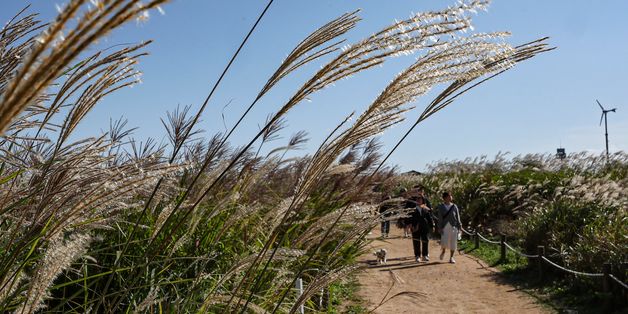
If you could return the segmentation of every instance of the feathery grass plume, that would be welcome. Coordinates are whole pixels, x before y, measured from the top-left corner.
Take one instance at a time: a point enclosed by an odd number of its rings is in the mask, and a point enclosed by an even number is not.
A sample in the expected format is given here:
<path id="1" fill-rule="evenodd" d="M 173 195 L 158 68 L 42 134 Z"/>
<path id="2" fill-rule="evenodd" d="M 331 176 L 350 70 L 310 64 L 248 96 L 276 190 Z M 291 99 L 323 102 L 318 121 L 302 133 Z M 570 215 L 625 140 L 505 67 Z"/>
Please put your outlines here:
<path id="1" fill-rule="evenodd" d="M 60 275 L 62 271 L 68 268 L 74 260 L 81 256 L 89 245 L 91 238 L 89 235 L 77 233 L 69 236 L 67 240 L 60 235 L 53 236 L 49 242 L 48 247 L 45 251 L 44 256 L 39 265 L 35 266 L 32 277 L 30 280 L 30 288 L 27 293 L 21 307 L 15 313 L 33 313 L 43 308 L 44 299 L 48 297 L 47 290 L 56 277 Z"/>
<path id="2" fill-rule="evenodd" d="M 383 63 L 386 58 L 404 53 L 409 53 L 421 48 L 435 46 L 434 42 L 439 38 L 452 35 L 457 31 L 465 30 L 470 27 L 470 19 L 463 14 L 485 8 L 487 1 L 473 1 L 469 3 L 464 2 L 455 7 L 439 12 L 421 13 L 407 20 L 392 25 L 356 44 L 346 47 L 343 52 L 323 67 L 291 97 L 288 101 L 250 142 L 247 147 L 251 146 L 267 129 L 288 112 L 292 108 L 303 100 L 330 84 L 376 65 Z M 232 163 L 234 163 L 242 156 L 237 156 Z M 221 175 L 216 182 L 222 178 Z"/>
<path id="3" fill-rule="evenodd" d="M 309 141 L 308 136 L 308 132 L 301 130 L 296 133 L 292 135 L 287 145 L 278 147 L 271 150 L 266 156 L 267 158 L 279 152 L 283 152 L 279 159 L 281 162 L 284 158 L 286 153 L 291 150 L 298 150 L 303 148 L 303 145 Z"/>
<path id="4" fill-rule="evenodd" d="M 305 175 L 304 186 L 304 191 L 308 191 L 311 187 L 315 186 L 319 176 L 339 155 L 344 150 L 378 134 L 403 120 L 402 114 L 410 109 L 402 107 L 412 101 L 429 90 L 433 86 L 443 82 L 454 81 L 465 77 L 478 70 L 486 59 L 509 47 L 504 44 L 492 44 L 486 39 L 493 39 L 499 35 L 478 35 L 468 39 L 459 39 L 450 44 L 444 44 L 431 50 L 395 78 L 373 102 L 365 112 L 357 118 L 353 126 L 342 132 L 329 142 L 319 154 L 315 155 L 310 168 L 311 173 Z"/>
<path id="5" fill-rule="evenodd" d="M 22 15 L 28 8 L 28 6 L 19 12 L 4 26 L 0 30 L 0 95 L 4 94 L 8 84 L 12 77 L 16 75 L 16 72 L 23 60 L 30 50 L 35 42 L 35 37 L 33 34 L 46 26 L 40 23 L 40 21 L 36 20 L 37 14 Z"/>
<path id="6" fill-rule="evenodd" d="M 366 232 L 378 219 L 365 204 L 350 205 L 370 196 L 362 190 L 384 181 L 392 170 L 371 171 L 381 158 L 374 136 L 401 121 L 413 97 L 442 82 L 464 81 L 483 73 L 502 54 L 489 52 L 501 44 L 489 34 L 460 38 L 457 33 L 472 28 L 466 13 L 483 7 L 484 1 L 471 1 L 441 12 L 417 14 L 341 51 L 338 37 L 353 27 L 358 20 L 354 11 L 322 27 L 300 43 L 265 84 L 253 104 L 288 74 L 311 61 L 334 53 L 338 53 L 281 108 L 287 110 L 327 85 L 384 61 L 389 57 L 422 51 L 413 73 L 401 76 L 352 125 L 347 118 L 328 136 L 313 156 L 284 159 L 288 151 L 299 148 L 307 139 L 302 131 L 262 156 L 261 148 L 279 135 L 285 111 L 272 114 L 249 145 L 232 149 L 227 144 L 228 135 L 217 134 L 206 142 L 194 140 L 201 111 L 191 118 L 188 107 L 178 108 L 162 120 L 173 150 L 152 140 L 134 140 L 124 121 L 112 122 L 109 134 L 68 144 L 67 136 L 94 104 L 88 101 L 89 96 L 105 94 L 111 89 L 136 80 L 129 76 L 126 81 L 106 80 L 119 59 L 103 51 L 73 65 L 52 81 L 61 83 L 42 92 L 8 125 L 8 135 L 0 139 L 0 214 L 4 220 L 0 227 L 0 246 L 7 254 L 0 257 L 0 295 L 5 295 L 0 308 L 10 310 L 24 306 L 30 286 L 28 265 L 39 265 L 52 237 L 73 234 L 88 234 L 101 237 L 87 253 L 94 258 L 56 272 L 60 282 L 41 290 L 53 297 L 44 301 L 51 311 L 137 311 L 158 309 L 169 311 L 238 311 L 271 309 L 293 311 L 310 297 L 292 294 L 293 280 L 304 277 L 312 294 L 353 269 L 349 261 L 364 248 Z M 93 1 L 92 15 L 122 10 L 125 5 L 107 1 Z M 65 125 L 56 125 L 53 115 L 67 114 Z M 517 58 L 522 59 L 537 51 L 531 46 Z M 127 58 L 138 58 L 143 52 L 125 52 Z M 77 32 L 56 45 L 81 37 Z M 68 105 L 75 99 L 83 99 L 84 104 Z M 464 55 L 476 51 L 477 57 Z M 253 147 L 261 136 L 261 145 Z M 90 78 L 81 73 L 97 74 Z M 108 58 L 113 63 L 99 63 Z M 520 194 L 534 191 L 526 188 Z M 83 9 L 73 14 L 80 17 Z M 107 22 L 105 17 L 95 24 Z M 451 183 L 461 185 L 462 179 Z"/>
<path id="7" fill-rule="evenodd" d="M 319 151 L 329 155 L 315 156 L 310 169 L 318 172 L 325 168 L 338 156 L 339 152 L 359 141 L 374 135 L 391 126 L 403 119 L 401 115 L 404 111 L 400 106 L 426 92 L 432 86 L 439 83 L 450 81 L 454 81 L 453 86 L 460 88 L 472 80 L 495 71 L 499 72 L 511 67 L 512 63 L 527 59 L 538 53 L 548 51 L 544 46 L 531 48 L 527 46 L 520 50 L 521 54 L 511 52 L 511 48 L 504 44 L 492 44 L 487 40 L 501 37 L 501 34 L 480 34 L 467 39 L 456 40 L 451 44 L 447 43 L 434 47 L 434 53 L 429 52 L 396 78 L 387 88 L 394 90 L 397 85 L 402 87 L 409 86 L 414 88 L 404 96 L 402 89 L 388 95 L 384 92 L 357 120 L 354 126 L 345 131 L 330 142 L 329 148 Z M 423 67 L 430 70 L 428 75 L 421 75 Z M 305 176 L 313 179 L 310 184 L 315 184 L 316 175 Z M 330 229 L 336 226 L 337 220 Z M 320 163 L 316 166 L 317 158 Z"/>
<path id="8" fill-rule="evenodd" d="M 395 30 L 401 29 L 406 40 L 414 30 L 407 31 L 404 24 L 393 29 L 389 29 L 374 35 L 355 46 L 349 47 L 346 51 L 327 65 L 335 65 L 330 69 L 325 66 L 314 78 L 318 77 L 315 82 L 311 80 L 281 109 L 277 116 L 284 110 L 289 110 L 291 106 L 313 92 L 325 86 L 325 82 L 330 83 L 352 73 L 353 66 L 341 69 L 351 63 L 344 63 L 343 58 L 357 62 L 359 69 L 365 69 L 382 62 L 388 56 L 421 48 L 431 48 L 436 50 L 436 61 L 423 63 L 417 62 L 420 66 L 412 67 L 404 73 L 409 76 L 418 70 L 424 68 L 431 72 L 435 72 L 435 77 L 426 76 L 418 76 L 417 81 L 421 82 L 428 86 L 443 82 L 456 80 L 472 71 L 477 71 L 478 63 L 486 60 L 486 55 L 494 55 L 496 49 L 481 36 L 477 36 L 477 49 L 466 50 L 461 47 L 466 41 L 459 45 L 453 44 L 454 50 L 450 55 L 446 53 L 450 46 L 446 43 L 430 45 L 425 42 L 425 33 L 418 33 L 420 41 L 406 41 L 396 42 L 396 45 L 388 45 L 386 50 L 375 52 L 365 48 L 388 39 L 398 41 L 401 37 Z M 394 93 L 378 98 L 357 120 L 353 127 L 339 135 L 315 155 L 296 196 L 292 207 L 298 208 L 318 181 L 319 177 L 343 150 L 381 132 L 385 129 L 403 120 L 402 114 L 410 109 L 400 107 L 407 101 L 411 101 L 414 97 L 409 97 L 397 102 L 386 102 L 391 98 L 398 98 Z M 462 17 L 459 24 L 454 24 L 453 30 L 470 25 L 468 19 Z M 446 28 L 437 27 L 439 35 L 453 32 L 452 28 Z M 474 53 L 479 51 L 485 53 L 476 57 L 480 61 L 473 62 Z M 399 77 L 405 77 L 401 75 L 389 86 L 395 86 L 395 82 L 405 82 Z M 417 96 L 427 91 L 428 88 L 420 89 Z M 465 51 L 470 60 L 458 60 L 465 57 Z M 440 59 L 444 59 L 442 67 L 438 67 Z M 364 57 L 368 58 L 366 62 L 359 61 Z M 497 35 L 487 35 L 489 39 Z M 468 46 L 472 45 L 473 41 L 469 40 Z M 438 48 L 445 52 L 438 53 Z M 328 80 L 324 77 L 329 74 Z M 428 53 L 428 58 L 433 55 Z M 265 267 L 270 263 L 269 259 Z"/>
<path id="9" fill-rule="evenodd" d="M 219 146 L 223 146 L 233 132 L 256 103 L 280 80 L 296 69 L 323 56 L 338 50 L 338 46 L 342 41 L 330 44 L 320 49 L 318 48 L 342 35 L 354 27 L 359 20 L 356 15 L 357 11 L 351 13 L 345 14 L 321 27 L 304 39 L 289 55 L 275 72 L 269 79 L 256 98 L 222 140 Z M 281 116 L 276 115 L 269 119 L 262 129 L 258 134 L 241 152 L 246 151 L 261 136 L 268 134 L 268 129 L 276 125 L 281 120 Z M 210 185 L 204 194 L 207 194 L 213 187 L 235 164 L 243 155 L 238 154 L 227 168 L 224 173 L 220 175 L 216 181 Z M 190 189 L 195 185 L 198 178 L 207 166 L 205 163 L 187 188 Z M 183 198 L 187 197 L 186 193 Z"/>
<path id="10" fill-rule="evenodd" d="M 489 1 L 472 1 L 468 3 L 462 1 L 458 6 L 439 12 L 420 13 L 406 20 L 400 21 L 382 30 L 355 44 L 343 47 L 343 52 L 325 65 L 307 82 L 296 93 L 281 109 L 277 115 L 279 117 L 303 100 L 332 83 L 384 62 L 386 58 L 403 54 L 409 54 L 421 49 L 439 46 L 441 41 L 445 42 L 457 32 L 466 30 L 470 28 L 470 18 L 466 17 L 465 13 L 484 9 Z"/>
<path id="11" fill-rule="evenodd" d="M 224 283 L 228 281 L 231 277 L 244 270 L 251 264 L 253 263 L 256 258 L 256 253 L 243 257 L 232 264 L 231 268 L 224 274 L 216 284 L 216 288 L 220 289 Z M 304 255 L 304 251 L 295 249 L 281 248 L 277 253 L 276 257 L 277 261 L 287 261 L 292 260 Z"/>
<path id="12" fill-rule="evenodd" d="M 279 67 L 273 74 L 259 93 L 258 98 L 262 96 L 267 92 L 280 80 L 295 70 L 304 65 L 323 56 L 337 51 L 344 40 L 340 40 L 330 44 L 327 44 L 355 27 L 356 23 L 361 19 L 356 15 L 359 10 L 353 12 L 344 14 L 319 28 L 309 35 L 297 45 Z M 326 46 L 319 48 L 324 45 Z"/>
<path id="13" fill-rule="evenodd" d="M 104 51 L 100 51 L 81 61 L 66 71 L 63 75 L 64 80 L 59 88 L 54 93 L 50 102 L 45 104 L 46 112 L 37 131 L 37 136 L 43 129 L 50 128 L 57 129 L 53 126 L 49 126 L 49 122 L 55 114 L 59 113 L 63 107 L 70 107 L 63 124 L 59 129 L 60 144 L 64 142 L 85 114 L 103 97 L 118 89 L 140 83 L 140 73 L 132 68 L 139 58 L 148 54 L 138 51 L 151 43 L 149 42 L 124 48 L 103 56 Z M 79 94 L 76 99 L 71 99 L 75 94 Z"/>
<path id="14" fill-rule="evenodd" d="M 178 150 L 189 142 L 194 141 L 194 137 L 198 135 L 203 131 L 199 130 L 194 130 L 194 120 L 189 114 L 190 106 L 186 106 L 182 108 L 177 107 L 173 113 L 167 112 L 167 122 L 162 119 L 162 123 L 167 132 L 170 143 L 174 150 Z"/>
<path id="15" fill-rule="evenodd" d="M 18 70 L 17 74 L 13 76 L 0 97 L 0 135 L 4 133 L 11 122 L 28 106 L 49 87 L 82 52 L 114 29 L 162 3 L 167 0 L 153 0 L 143 5 L 139 0 L 109 1 L 101 1 L 102 5 L 95 8 L 88 7 L 81 13 L 81 9 L 87 1 L 83 0 L 73 0 L 67 4 L 53 23 L 38 36 Z M 70 25 L 71 19 L 79 15 L 77 25 Z M 66 34 L 64 28 L 71 26 Z"/>
<path id="16" fill-rule="evenodd" d="M 137 204 L 137 195 L 141 195 L 147 184 L 153 184 L 155 175 L 172 177 L 178 173 L 179 166 L 163 166 L 155 154 L 144 151 L 142 157 L 130 158 L 122 156 L 119 149 L 122 141 L 131 131 L 123 130 L 124 123 L 113 125 L 111 134 L 64 145 L 65 140 L 84 116 L 102 97 L 119 89 L 138 82 L 137 73 L 131 67 L 144 53 L 137 51 L 148 43 L 126 48 L 107 54 L 102 51 L 92 55 L 68 69 L 69 64 L 108 30 L 113 29 L 131 18 L 130 14 L 141 12 L 161 1 L 154 1 L 144 8 L 132 7 L 129 3 L 105 1 L 100 13 L 88 8 L 80 15 L 80 7 L 86 1 L 73 1 L 47 31 L 22 43 L 16 42 L 40 28 L 31 15 L 3 28 L 1 69 L 3 73 L 0 106 L 5 113 L 2 127 L 10 136 L 2 138 L 0 144 L 3 150 L 0 177 L 10 173 L 9 179 L 1 184 L 3 225 L 6 236 L 0 239 L 5 253 L 0 260 L 2 294 L 28 289 L 28 299 L 3 299 L 0 307 L 9 308 L 19 306 L 28 312 L 39 306 L 52 282 L 41 278 L 22 283 L 24 268 L 40 259 L 40 248 L 46 246 L 49 239 L 74 232 L 86 234 L 91 230 L 109 227 L 120 213 Z M 50 122 L 53 116 L 64 110 L 68 111 L 64 124 L 60 126 Z M 73 26 L 63 42 L 58 40 L 61 29 Z M 58 276 L 64 268 L 48 267 L 53 276 Z M 76 25 L 70 25 L 71 16 L 81 15 Z M 47 138 L 55 133 L 59 136 L 54 142 Z M 66 105 L 75 94 L 76 99 L 71 106 Z M 13 54 L 15 58 L 6 58 L 5 53 Z M 20 131 L 28 135 L 20 137 L 16 136 Z M 108 9 L 110 18 L 103 16 Z M 49 87 L 54 84 L 58 87 L 53 90 Z"/>

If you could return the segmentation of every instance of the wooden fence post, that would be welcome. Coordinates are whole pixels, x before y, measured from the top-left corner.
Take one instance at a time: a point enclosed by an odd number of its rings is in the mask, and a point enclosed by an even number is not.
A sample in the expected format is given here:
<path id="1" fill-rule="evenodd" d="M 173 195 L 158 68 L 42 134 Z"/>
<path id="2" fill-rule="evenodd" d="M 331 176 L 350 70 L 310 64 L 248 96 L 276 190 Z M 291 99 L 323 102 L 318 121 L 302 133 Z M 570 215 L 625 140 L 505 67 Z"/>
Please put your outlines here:
<path id="1" fill-rule="evenodd" d="M 603 292 L 608 293 L 611 291 L 611 279 L 609 275 L 610 275 L 611 271 L 611 264 L 609 263 L 604 263 L 603 266 L 603 275 L 604 273 L 603 280 Z"/>
<path id="2" fill-rule="evenodd" d="M 504 234 L 500 234 L 500 262 L 505 263 L 506 261 L 506 247 L 505 245 L 506 237 Z"/>
<path id="3" fill-rule="evenodd" d="M 545 254 L 545 250 L 544 246 L 537 246 L 538 258 L 538 265 L 539 279 L 541 282 L 544 278 L 543 277 L 543 258 Z"/>
<path id="4" fill-rule="evenodd" d="M 474 232 L 475 249 L 479 249 L 480 244 L 480 240 L 479 235 L 477 231 Z"/>
<path id="5" fill-rule="evenodd" d="M 628 264 L 628 263 L 624 262 L 621 262 L 618 267 L 619 267 L 617 274 L 620 277 L 618 277 L 622 282 L 626 282 L 626 275 L 625 277 L 626 271 L 626 267 Z M 628 293 L 627 289 L 620 289 L 622 291 L 622 295 L 626 301 L 627 299 L 628 301 Z"/>

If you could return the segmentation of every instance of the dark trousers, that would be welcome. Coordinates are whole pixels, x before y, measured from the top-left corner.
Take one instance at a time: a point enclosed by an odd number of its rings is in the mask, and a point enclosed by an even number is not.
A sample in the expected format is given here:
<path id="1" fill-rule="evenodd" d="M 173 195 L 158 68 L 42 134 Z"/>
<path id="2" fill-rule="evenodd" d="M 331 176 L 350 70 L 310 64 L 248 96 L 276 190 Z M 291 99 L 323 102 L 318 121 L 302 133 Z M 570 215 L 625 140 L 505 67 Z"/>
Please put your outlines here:
<path id="1" fill-rule="evenodd" d="M 389 233 L 390 225 L 390 221 L 386 220 L 381 222 L 381 233 L 382 235 L 387 234 Z"/>
<path id="2" fill-rule="evenodd" d="M 422 231 L 423 230 L 419 230 L 412 233 L 412 240 L 414 253 L 415 257 L 424 256 L 428 256 L 428 232 Z"/>

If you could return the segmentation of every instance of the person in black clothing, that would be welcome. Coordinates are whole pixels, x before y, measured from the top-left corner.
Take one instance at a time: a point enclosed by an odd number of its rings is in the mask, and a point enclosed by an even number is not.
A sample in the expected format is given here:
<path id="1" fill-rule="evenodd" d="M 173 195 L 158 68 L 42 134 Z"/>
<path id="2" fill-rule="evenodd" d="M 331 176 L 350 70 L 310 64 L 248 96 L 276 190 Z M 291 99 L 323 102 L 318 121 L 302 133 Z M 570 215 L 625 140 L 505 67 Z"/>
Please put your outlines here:
<path id="1" fill-rule="evenodd" d="M 387 238 L 390 230 L 390 220 L 387 218 L 391 216 L 391 212 L 386 212 L 395 207 L 395 203 L 388 201 L 392 198 L 388 195 L 386 196 L 385 196 L 383 201 L 380 205 L 379 207 L 379 211 L 381 223 L 381 237 L 383 238 Z"/>
<path id="2" fill-rule="evenodd" d="M 416 206 L 410 219 L 412 230 L 412 237 L 413 249 L 416 261 L 419 262 L 423 261 L 425 262 L 429 261 L 429 248 L 428 250 L 429 242 L 428 237 L 429 233 L 434 227 L 434 221 L 433 223 L 431 208 L 427 206 L 426 202 L 424 197 L 419 196 L 415 198 L 416 202 Z"/>
<path id="3" fill-rule="evenodd" d="M 417 190 L 417 194 L 418 196 L 423 198 L 425 204 L 428 208 L 433 209 L 432 205 L 429 199 L 425 195 L 424 188 L 420 185 L 415 185 L 413 188 Z M 438 222 L 437 214 L 434 210 L 430 210 L 430 215 L 432 219 L 434 227 L 435 226 L 437 226 Z M 428 235 L 433 235 L 434 232 Z"/>
<path id="4" fill-rule="evenodd" d="M 412 216 L 407 217 L 398 219 L 398 227 L 404 229 L 404 238 L 410 238 L 412 234 Z M 417 200 L 418 196 L 407 193 L 406 196 L 407 198 L 404 204 L 404 209 L 415 209 L 417 205 Z M 408 212 L 411 216 L 414 211 L 413 210 Z"/>
<path id="5" fill-rule="evenodd" d="M 419 185 L 417 185 L 413 187 L 417 191 L 417 195 L 422 198 L 423 198 L 424 201 L 426 206 L 431 209 L 432 209 L 432 205 L 428 198 L 425 195 L 423 187 Z"/>

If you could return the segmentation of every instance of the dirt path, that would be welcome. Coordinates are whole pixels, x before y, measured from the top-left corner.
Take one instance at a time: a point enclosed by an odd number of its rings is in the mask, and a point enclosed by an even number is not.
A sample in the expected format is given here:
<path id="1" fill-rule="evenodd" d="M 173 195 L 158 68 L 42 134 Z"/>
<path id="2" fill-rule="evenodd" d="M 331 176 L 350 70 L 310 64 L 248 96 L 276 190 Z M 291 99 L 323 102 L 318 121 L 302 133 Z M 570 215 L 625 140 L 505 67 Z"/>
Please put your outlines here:
<path id="1" fill-rule="evenodd" d="M 430 240 L 430 262 L 418 263 L 414 261 L 410 239 L 400 237 L 403 231 L 393 227 L 391 237 L 385 241 L 377 240 L 372 243 L 372 248 L 368 254 L 361 257 L 362 262 L 369 263 L 370 267 L 357 277 L 361 285 L 359 295 L 368 302 L 368 310 L 372 309 L 379 304 L 386 293 L 393 284 L 388 297 L 404 291 L 418 292 L 419 296 L 404 295 L 396 298 L 376 309 L 375 313 L 526 313 L 550 313 L 548 309 L 537 303 L 535 299 L 512 286 L 502 283 L 497 274 L 498 270 L 489 267 L 481 261 L 469 255 L 455 255 L 456 264 L 448 264 L 448 251 L 443 261 L 439 260 L 440 249 L 436 240 Z M 371 252 L 377 248 L 383 248 L 387 250 L 388 264 L 375 266 L 375 257 Z M 372 238 L 379 237 L 379 230 L 373 230 Z"/>

